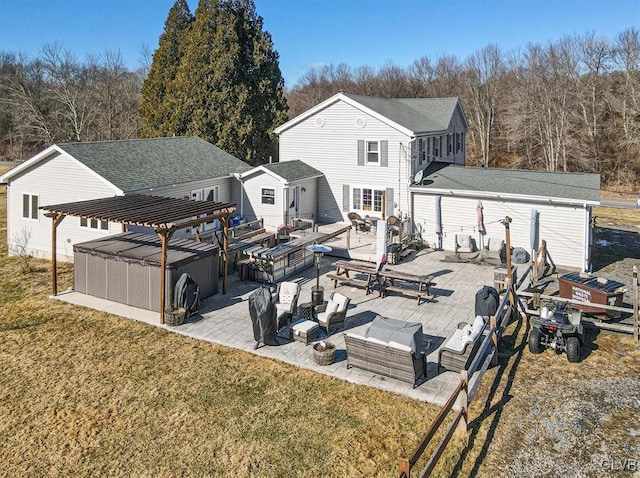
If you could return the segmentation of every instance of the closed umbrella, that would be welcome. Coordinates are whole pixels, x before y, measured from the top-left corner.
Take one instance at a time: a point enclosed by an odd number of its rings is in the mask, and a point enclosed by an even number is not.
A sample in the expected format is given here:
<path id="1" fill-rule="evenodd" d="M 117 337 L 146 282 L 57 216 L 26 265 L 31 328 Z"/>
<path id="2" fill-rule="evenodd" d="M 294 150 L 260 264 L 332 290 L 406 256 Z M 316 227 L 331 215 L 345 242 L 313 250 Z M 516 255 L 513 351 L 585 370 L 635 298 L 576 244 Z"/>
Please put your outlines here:
<path id="1" fill-rule="evenodd" d="M 530 236 L 530 245 L 532 252 L 537 251 L 538 247 L 538 235 L 539 223 L 538 219 L 539 217 L 539 213 L 537 209 L 531 209 Z"/>
<path id="2" fill-rule="evenodd" d="M 441 213 L 441 196 L 435 196 L 435 231 L 438 236 L 438 249 L 441 249 L 442 226 Z"/>
<path id="3" fill-rule="evenodd" d="M 487 233 L 484 225 L 483 210 L 483 206 L 481 201 L 478 201 L 476 209 L 477 211 L 477 223 L 478 231 L 480 235 L 480 241 L 481 247 L 484 247 L 484 243 L 483 236 Z"/>

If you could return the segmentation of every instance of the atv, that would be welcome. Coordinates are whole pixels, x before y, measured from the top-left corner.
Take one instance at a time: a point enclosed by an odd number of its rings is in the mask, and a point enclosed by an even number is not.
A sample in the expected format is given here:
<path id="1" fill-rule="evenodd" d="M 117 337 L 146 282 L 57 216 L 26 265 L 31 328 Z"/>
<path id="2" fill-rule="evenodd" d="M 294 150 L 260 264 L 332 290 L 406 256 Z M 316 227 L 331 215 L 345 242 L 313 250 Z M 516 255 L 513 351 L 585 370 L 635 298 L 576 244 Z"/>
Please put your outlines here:
<path id="1" fill-rule="evenodd" d="M 541 306 L 540 315 L 531 317 L 532 329 L 529 334 L 528 343 L 530 353 L 539 354 L 546 348 L 551 348 L 559 353 L 566 352 L 569 363 L 577 363 L 580 359 L 580 350 L 584 343 L 584 329 L 582 323 L 581 311 L 570 307 L 565 303 L 550 302 Z"/>

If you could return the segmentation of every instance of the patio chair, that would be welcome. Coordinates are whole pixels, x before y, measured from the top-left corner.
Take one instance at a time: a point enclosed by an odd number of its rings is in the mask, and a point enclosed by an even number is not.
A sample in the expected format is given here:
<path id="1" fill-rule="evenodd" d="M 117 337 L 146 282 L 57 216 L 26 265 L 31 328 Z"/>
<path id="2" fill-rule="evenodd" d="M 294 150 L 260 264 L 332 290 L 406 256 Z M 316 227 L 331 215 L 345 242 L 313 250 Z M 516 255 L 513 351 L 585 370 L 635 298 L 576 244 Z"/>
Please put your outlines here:
<path id="1" fill-rule="evenodd" d="M 318 324 L 327 331 L 327 335 L 329 335 L 331 330 L 343 328 L 347 310 L 351 299 L 337 292 L 333 292 L 327 304 L 319 306 L 315 309 L 318 311 L 317 316 Z"/>
<path id="2" fill-rule="evenodd" d="M 499 238 L 491 237 L 490 236 L 487 240 L 487 249 L 491 252 L 495 252 L 499 253 L 503 250 L 504 246 L 504 240 Z"/>
<path id="3" fill-rule="evenodd" d="M 356 232 L 359 230 L 363 232 L 369 230 L 369 226 L 365 220 L 357 213 L 353 212 L 349 212 L 347 216 L 351 222 L 353 227 L 354 227 Z"/>
<path id="4" fill-rule="evenodd" d="M 276 315 L 278 330 L 286 323 L 289 323 L 296 309 L 298 298 L 300 291 L 300 284 L 295 282 L 288 282 L 287 281 L 278 283 L 276 292 L 273 297 L 277 313 Z"/>
<path id="5" fill-rule="evenodd" d="M 467 234 L 456 234 L 455 239 L 456 243 L 455 244 L 455 253 L 464 252 L 474 252 L 474 247 L 472 242 L 471 235 Z"/>

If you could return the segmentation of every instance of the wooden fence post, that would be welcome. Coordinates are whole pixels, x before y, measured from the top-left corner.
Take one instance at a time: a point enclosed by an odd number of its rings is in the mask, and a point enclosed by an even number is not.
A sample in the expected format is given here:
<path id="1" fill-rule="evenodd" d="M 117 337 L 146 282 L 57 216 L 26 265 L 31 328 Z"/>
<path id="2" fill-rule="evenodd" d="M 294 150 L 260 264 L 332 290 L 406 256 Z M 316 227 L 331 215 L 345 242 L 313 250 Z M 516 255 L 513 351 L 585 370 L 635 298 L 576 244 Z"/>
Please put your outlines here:
<path id="1" fill-rule="evenodd" d="M 638 284 L 638 277 L 637 266 L 633 265 L 633 280 L 634 300 L 633 305 L 634 309 L 633 316 L 633 327 L 634 340 L 637 341 L 639 340 L 639 335 L 638 312 L 639 301 Z"/>
<path id="2" fill-rule="evenodd" d="M 498 344 L 497 327 L 497 323 L 495 315 L 491 315 L 490 318 L 490 327 L 492 331 L 492 341 L 494 349 L 494 354 L 492 358 L 491 365 L 495 367 L 498 363 Z"/>
<path id="3" fill-rule="evenodd" d="M 459 423 L 459 427 L 462 431 L 466 432 L 468 423 L 468 371 L 463 369 L 460 375 L 460 379 L 462 383 L 462 386 L 459 397 L 460 397 L 460 405 L 462 413 L 461 419 Z"/>

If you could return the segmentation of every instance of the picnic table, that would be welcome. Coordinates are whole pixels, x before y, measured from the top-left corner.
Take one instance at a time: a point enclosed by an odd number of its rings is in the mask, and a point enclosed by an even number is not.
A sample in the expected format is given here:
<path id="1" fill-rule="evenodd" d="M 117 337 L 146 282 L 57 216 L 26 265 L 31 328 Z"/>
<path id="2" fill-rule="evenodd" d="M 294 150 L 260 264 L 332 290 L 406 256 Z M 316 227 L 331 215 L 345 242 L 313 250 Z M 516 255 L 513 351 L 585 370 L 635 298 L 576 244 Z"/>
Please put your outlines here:
<path id="1" fill-rule="evenodd" d="M 361 261 L 345 261 L 341 260 L 335 262 L 336 274 L 328 274 L 329 278 L 334 280 L 334 288 L 337 287 L 338 282 L 364 287 L 367 295 L 373 290 L 378 292 L 380 296 L 384 298 L 388 292 L 395 292 L 404 295 L 408 295 L 416 297 L 419 305 L 424 295 L 429 295 L 429 289 L 434 283 L 432 282 L 433 276 L 428 274 L 422 275 L 417 275 L 391 269 L 377 270 L 375 264 Z M 366 276 L 366 279 L 349 276 L 350 272 L 354 272 L 358 274 Z"/>

